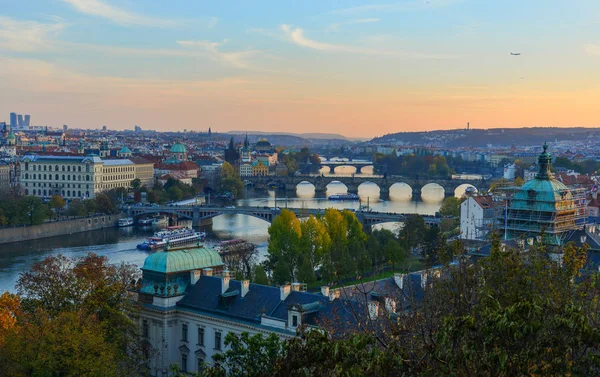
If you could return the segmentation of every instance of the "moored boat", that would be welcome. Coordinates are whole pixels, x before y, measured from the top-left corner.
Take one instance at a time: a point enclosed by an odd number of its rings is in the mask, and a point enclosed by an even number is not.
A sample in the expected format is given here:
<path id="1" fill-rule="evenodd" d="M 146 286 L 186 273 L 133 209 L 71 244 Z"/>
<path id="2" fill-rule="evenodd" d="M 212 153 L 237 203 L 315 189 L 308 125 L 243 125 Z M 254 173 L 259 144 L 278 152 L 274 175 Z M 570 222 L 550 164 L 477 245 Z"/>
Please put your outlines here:
<path id="1" fill-rule="evenodd" d="M 205 240 L 206 232 L 197 232 L 190 228 L 178 226 L 168 227 L 163 230 L 153 233 L 155 234 L 142 243 L 137 245 L 137 248 L 143 250 L 152 250 L 164 248 L 168 242 L 169 247 L 177 247 L 195 243 L 196 242 Z"/>
<path id="2" fill-rule="evenodd" d="M 130 226 L 134 224 L 134 219 L 129 217 L 127 218 L 123 218 L 118 220 L 118 226 L 121 227 L 125 227 Z"/>
<path id="3" fill-rule="evenodd" d="M 359 195 L 355 194 L 351 194 L 349 193 L 347 194 L 339 194 L 331 195 L 327 198 L 330 200 L 334 200 L 345 201 L 343 200 L 349 201 L 354 200 L 358 200 L 360 199 Z"/>

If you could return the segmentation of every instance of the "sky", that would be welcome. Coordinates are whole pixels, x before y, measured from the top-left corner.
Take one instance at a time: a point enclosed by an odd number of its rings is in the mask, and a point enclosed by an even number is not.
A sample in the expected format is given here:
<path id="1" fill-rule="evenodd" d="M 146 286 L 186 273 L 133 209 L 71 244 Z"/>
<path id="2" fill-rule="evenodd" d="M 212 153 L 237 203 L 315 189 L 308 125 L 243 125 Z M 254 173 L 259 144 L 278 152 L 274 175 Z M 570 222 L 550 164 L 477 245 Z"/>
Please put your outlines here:
<path id="1" fill-rule="evenodd" d="M 396 132 L 464 128 L 469 121 L 472 128 L 552 126 L 599 126 L 600 76 L 600 2 L 596 0 L 463 0 L 342 1 L 312 0 L 237 1 L 159 0 L 0 0 L 0 120 L 8 120 L 10 112 L 31 114 L 33 124 L 85 128 L 133 129 L 134 125 L 161 131 L 173 130 L 254 131 L 306 133 L 310 132 L 337 133 L 352 137 L 371 137 Z"/>

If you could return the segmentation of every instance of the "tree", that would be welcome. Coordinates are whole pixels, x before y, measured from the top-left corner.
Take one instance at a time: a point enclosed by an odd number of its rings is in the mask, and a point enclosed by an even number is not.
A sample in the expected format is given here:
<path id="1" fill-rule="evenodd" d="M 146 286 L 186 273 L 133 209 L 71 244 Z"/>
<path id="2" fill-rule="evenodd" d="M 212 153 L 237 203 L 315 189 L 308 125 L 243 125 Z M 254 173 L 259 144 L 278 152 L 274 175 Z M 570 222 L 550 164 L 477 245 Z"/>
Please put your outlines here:
<path id="1" fill-rule="evenodd" d="M 66 205 L 66 201 L 59 195 L 53 195 L 50 200 L 50 205 L 55 211 L 57 215 L 61 212 Z"/>
<path id="2" fill-rule="evenodd" d="M 100 193 L 95 197 L 95 201 L 96 211 L 106 214 L 112 214 L 118 211 L 117 207 L 116 198 L 112 197 L 105 193 Z"/>
<path id="3" fill-rule="evenodd" d="M 214 373 L 218 371 L 218 375 L 227 376 L 260 377 L 273 375 L 278 366 L 278 361 L 284 351 L 281 340 L 277 335 L 272 333 L 264 338 L 262 334 L 250 335 L 245 332 L 239 335 L 231 332 L 226 335 L 225 340 L 226 351 L 216 355 L 213 358 L 216 365 Z"/>
<path id="4" fill-rule="evenodd" d="M 301 225 L 294 212 L 284 209 L 273 221 L 268 230 L 270 238 L 268 246 L 268 259 L 269 265 L 273 270 L 273 276 L 274 282 L 279 284 L 291 281 L 295 276 L 298 261 L 299 251 L 299 243 L 301 235 Z"/>
<path id="5" fill-rule="evenodd" d="M 240 178 L 238 173 L 232 165 L 227 162 L 224 162 L 221 167 L 220 182 L 220 192 L 231 192 L 235 198 L 241 198 L 243 195 L 244 185 Z"/>
<path id="6" fill-rule="evenodd" d="M 301 223 L 301 236 L 299 244 L 299 251 L 304 257 L 306 271 L 311 270 L 314 277 L 314 269 L 320 265 L 325 257 L 330 252 L 331 240 L 323 223 L 318 219 L 311 215 L 307 220 Z M 303 278 L 301 281 L 306 282 Z"/>
<path id="7" fill-rule="evenodd" d="M 402 228 L 399 233 L 401 239 L 405 242 L 407 246 L 413 248 L 419 246 L 423 241 L 426 228 L 424 220 L 422 216 L 414 214 L 407 217 Z"/>
<path id="8" fill-rule="evenodd" d="M 519 177 L 518 176 L 515 180 L 515 186 L 519 187 L 523 185 L 524 183 L 524 182 L 523 178 Z"/>
<path id="9" fill-rule="evenodd" d="M 138 178 L 136 178 L 131 181 L 130 186 L 133 191 L 137 191 L 140 189 L 141 185 L 141 180 Z"/>
<path id="10" fill-rule="evenodd" d="M 444 199 L 439 211 L 440 215 L 445 216 L 460 217 L 460 210 L 461 200 L 453 196 Z"/>
<path id="11" fill-rule="evenodd" d="M 263 266 L 259 264 L 254 267 L 254 271 L 253 275 L 254 279 L 253 278 L 254 283 L 264 285 L 269 285 L 269 281 L 267 275 Z"/>
<path id="12" fill-rule="evenodd" d="M 30 196 L 26 196 L 20 201 L 19 205 L 23 214 L 27 214 L 29 221 L 29 225 L 37 225 L 43 223 L 48 217 L 48 207 L 44 204 L 40 198 Z"/>
<path id="13" fill-rule="evenodd" d="M 7 346 L 0 350 L 0 361 L 4 366 L 6 361 L 12 366 L 9 375 L 19 376 L 24 375 L 104 376 L 140 375 L 145 371 L 144 363 L 146 359 L 139 336 L 134 307 L 128 289 L 137 285 L 138 267 L 131 265 L 110 265 L 107 258 L 90 253 L 84 257 L 69 259 L 60 255 L 49 257 L 33 266 L 32 270 L 21 275 L 16 286 L 21 302 L 19 312 L 16 316 L 17 329 L 7 335 Z"/>
<path id="14" fill-rule="evenodd" d="M 86 206 L 85 208 L 85 203 L 79 199 L 72 199 L 68 206 L 67 213 L 70 216 L 85 216 L 87 213 Z"/>

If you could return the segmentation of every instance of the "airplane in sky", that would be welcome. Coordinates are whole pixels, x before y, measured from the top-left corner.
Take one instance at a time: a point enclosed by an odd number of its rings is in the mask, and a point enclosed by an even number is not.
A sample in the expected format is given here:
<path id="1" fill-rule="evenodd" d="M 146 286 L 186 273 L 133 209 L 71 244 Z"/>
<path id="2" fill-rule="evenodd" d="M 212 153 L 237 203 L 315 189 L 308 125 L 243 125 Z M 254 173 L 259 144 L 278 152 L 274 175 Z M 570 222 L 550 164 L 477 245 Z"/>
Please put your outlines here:
<path id="1" fill-rule="evenodd" d="M 513 56 L 519 56 L 522 54 L 520 53 L 509 53 Z"/>

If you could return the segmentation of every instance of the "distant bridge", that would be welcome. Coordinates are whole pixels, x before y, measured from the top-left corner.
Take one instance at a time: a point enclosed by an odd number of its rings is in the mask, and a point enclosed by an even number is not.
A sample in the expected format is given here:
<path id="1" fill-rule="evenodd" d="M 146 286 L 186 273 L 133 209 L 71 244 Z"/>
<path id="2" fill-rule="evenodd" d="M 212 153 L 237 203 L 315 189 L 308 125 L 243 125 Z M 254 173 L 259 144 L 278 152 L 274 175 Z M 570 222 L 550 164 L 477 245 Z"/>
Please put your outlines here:
<path id="1" fill-rule="evenodd" d="M 256 188 L 265 189 L 272 185 L 283 187 L 289 191 L 295 191 L 298 184 L 305 182 L 312 183 L 315 187 L 315 192 L 325 192 L 329 184 L 333 182 L 338 182 L 342 183 L 346 186 L 349 193 L 357 193 L 360 185 L 364 183 L 369 182 L 376 184 L 379 188 L 381 194 L 389 194 L 389 190 L 395 183 L 404 183 L 412 188 L 412 195 L 420 195 L 423 188 L 428 185 L 438 185 L 433 187 L 441 187 L 444 191 L 445 195 L 453 195 L 456 188 L 463 185 L 472 186 L 481 191 L 489 189 L 490 184 L 490 180 L 476 179 L 452 179 L 445 177 L 438 178 L 402 177 L 398 176 L 378 177 L 374 176 L 370 177 L 356 176 L 352 177 L 332 176 L 303 175 L 301 176 L 279 177 L 275 176 L 265 176 L 243 177 L 244 181 L 251 182 Z"/>
<path id="2" fill-rule="evenodd" d="M 346 167 L 346 166 L 355 168 L 357 173 L 361 173 L 363 167 L 374 167 L 374 163 L 367 161 L 323 161 L 319 164 L 321 168 L 326 167 L 330 168 L 330 172 L 334 171 L 336 167 L 342 167 L 342 166 Z"/>
<path id="3" fill-rule="evenodd" d="M 213 218 L 225 214 L 241 214 L 257 218 L 272 223 L 276 216 L 281 212 L 281 208 L 263 207 L 252 207 L 248 206 L 231 208 L 210 206 L 131 206 L 128 210 L 128 215 L 132 217 L 137 218 L 148 215 L 162 214 L 179 218 L 191 220 L 193 226 L 211 225 Z M 369 211 L 355 211 L 356 215 L 363 225 L 368 228 L 374 225 L 385 223 L 403 222 L 411 214 L 375 212 Z M 285 208 L 292 211 L 300 218 L 325 214 L 325 209 L 293 208 Z M 427 224 L 431 225 L 435 225 L 439 224 L 441 219 L 433 216 L 422 216 Z"/>

